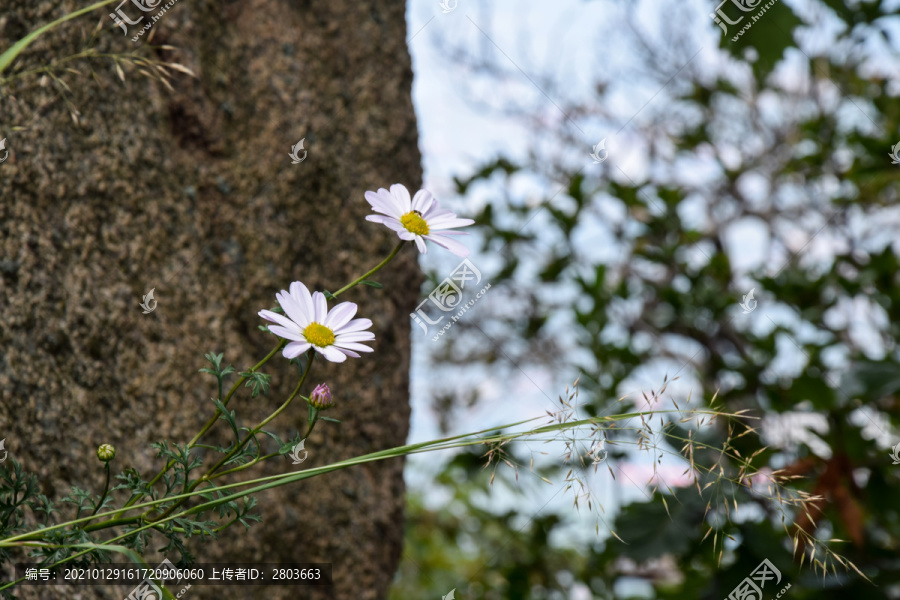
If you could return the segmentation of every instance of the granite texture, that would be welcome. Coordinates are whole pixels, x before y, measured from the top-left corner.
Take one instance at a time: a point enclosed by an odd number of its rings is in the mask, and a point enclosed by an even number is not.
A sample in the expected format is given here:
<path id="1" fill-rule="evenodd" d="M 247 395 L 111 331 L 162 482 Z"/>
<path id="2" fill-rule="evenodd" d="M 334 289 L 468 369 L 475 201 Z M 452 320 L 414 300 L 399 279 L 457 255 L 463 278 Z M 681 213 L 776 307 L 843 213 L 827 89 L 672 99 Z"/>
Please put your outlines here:
<path id="1" fill-rule="evenodd" d="M 67 89 L 50 77 L 26 76 L 0 90 L 0 135 L 12 156 L 0 166 L 0 430 L 11 456 L 39 475 L 43 492 L 58 501 L 74 485 L 101 490 L 103 473 L 94 454 L 99 443 L 112 443 L 118 451 L 113 467 L 134 466 L 148 479 L 162 464 L 148 444 L 159 439 L 187 442 L 212 412 L 213 378 L 199 373 L 205 351 L 224 352 L 226 361 L 244 370 L 268 352 L 275 338 L 258 330 L 257 310 L 275 305 L 274 294 L 299 278 L 311 288 L 336 290 L 388 254 L 398 238 L 382 226 L 366 222 L 365 191 L 403 181 L 411 189 L 422 181 L 416 124 L 410 95 L 412 76 L 406 41 L 405 3 L 388 0 L 224 1 L 180 0 L 153 27 L 152 45 L 172 45 L 178 50 L 140 49 L 139 55 L 186 65 L 198 76 L 175 75 L 172 91 L 125 63 L 123 84 L 109 58 L 80 59 L 67 64 L 81 73 L 57 72 Z M 397 460 L 353 468 L 260 495 L 263 524 L 226 530 L 217 543 L 190 542 L 198 561 L 332 562 L 334 587 L 192 588 L 189 598 L 326 598 L 362 600 L 385 598 L 402 550 L 404 497 L 403 463 Z M 322 423 L 307 443 L 309 467 L 405 443 L 408 430 L 409 319 L 422 278 L 409 246 L 378 279 L 386 289 L 356 288 L 340 298 L 359 303 L 359 315 L 374 320 L 375 352 L 337 366 L 318 360 L 307 393 L 319 382 L 329 382 L 338 406 L 329 413 L 344 424 Z M 48 64 L 84 49 L 98 21 L 103 25 L 93 45 L 104 52 L 130 53 L 147 42 L 134 43 L 108 18 L 109 6 L 46 34 L 27 50 L 6 75 Z M 0 47 L 84 3 L 7 0 L 0 18 Z M 270 395 L 252 400 L 244 392 L 231 403 L 244 424 L 253 424 L 279 404 L 295 383 L 293 369 L 279 356 L 264 369 L 273 375 Z M 305 424 L 306 408 L 296 404 L 274 428 L 286 437 Z M 127 589 L 71 588 L 66 598 L 114 598 Z M 254 472 L 256 477 L 294 470 L 289 460 L 277 460 Z M 287 152 L 303 137 L 308 156 L 293 166 Z M 154 287 L 157 308 L 146 316 L 137 304 Z M 214 437 L 224 441 L 226 426 L 221 422 Z M 149 550 L 149 563 L 163 556 Z"/>

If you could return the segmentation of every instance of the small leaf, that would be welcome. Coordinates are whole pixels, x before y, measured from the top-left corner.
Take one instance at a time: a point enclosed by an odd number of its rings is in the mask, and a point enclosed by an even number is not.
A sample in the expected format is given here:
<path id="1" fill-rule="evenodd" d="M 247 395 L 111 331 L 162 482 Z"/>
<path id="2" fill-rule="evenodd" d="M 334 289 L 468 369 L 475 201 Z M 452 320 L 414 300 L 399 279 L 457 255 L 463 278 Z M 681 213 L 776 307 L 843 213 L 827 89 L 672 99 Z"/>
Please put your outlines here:
<path id="1" fill-rule="evenodd" d="M 367 280 L 363 280 L 365 281 L 359 282 L 363 285 L 365 285 L 378 289 L 383 289 L 384 285 L 380 283 L 375 281 Z"/>
<path id="2" fill-rule="evenodd" d="M 262 432 L 270 437 L 274 440 L 281 446 L 285 443 L 279 436 L 274 433 L 268 431 L 262 430 Z"/>
<path id="3" fill-rule="evenodd" d="M 236 423 L 235 414 L 234 410 L 229 412 L 221 401 L 217 399 L 211 399 L 220 412 L 220 418 L 228 423 L 237 437 L 240 438 Z"/>
<path id="4" fill-rule="evenodd" d="M 243 372 L 239 374 L 243 377 L 246 378 L 245 387 L 250 387 L 252 390 L 252 397 L 255 398 L 261 393 L 265 396 L 269 389 L 269 382 L 271 378 L 271 375 L 259 372 Z"/>
<path id="5" fill-rule="evenodd" d="M 278 452 L 281 456 L 282 455 L 286 454 L 293 451 L 294 446 L 296 446 L 297 442 L 293 442 L 293 443 L 289 441 L 284 443 L 281 447 Z"/>

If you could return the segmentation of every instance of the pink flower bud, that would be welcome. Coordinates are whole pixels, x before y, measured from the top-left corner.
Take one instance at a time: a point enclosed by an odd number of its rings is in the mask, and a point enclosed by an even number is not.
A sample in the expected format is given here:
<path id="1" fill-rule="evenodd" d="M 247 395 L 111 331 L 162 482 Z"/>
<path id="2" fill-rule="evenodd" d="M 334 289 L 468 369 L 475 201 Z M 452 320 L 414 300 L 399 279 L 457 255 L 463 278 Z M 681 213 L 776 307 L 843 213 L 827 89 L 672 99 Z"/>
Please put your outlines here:
<path id="1" fill-rule="evenodd" d="M 309 403 L 315 408 L 321 410 L 334 406 L 331 392 L 327 384 L 322 383 L 315 388 L 310 396 Z"/>

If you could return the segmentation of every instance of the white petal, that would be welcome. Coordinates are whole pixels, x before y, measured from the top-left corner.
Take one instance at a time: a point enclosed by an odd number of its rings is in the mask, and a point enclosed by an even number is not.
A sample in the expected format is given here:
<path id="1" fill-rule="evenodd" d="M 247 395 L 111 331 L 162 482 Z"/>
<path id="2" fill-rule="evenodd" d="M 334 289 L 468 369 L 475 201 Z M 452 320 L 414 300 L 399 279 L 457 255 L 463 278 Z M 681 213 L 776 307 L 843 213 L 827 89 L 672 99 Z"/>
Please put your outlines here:
<path id="1" fill-rule="evenodd" d="M 365 195 L 367 200 L 374 209 L 377 204 L 387 210 L 386 214 L 390 214 L 398 217 L 402 214 L 400 211 L 400 204 L 388 190 L 384 188 L 379 188 L 377 192 L 367 191 Z"/>
<path id="2" fill-rule="evenodd" d="M 397 232 L 399 238 L 405 241 L 410 241 L 416 238 L 416 234 L 404 229 L 404 230 Z"/>
<path id="3" fill-rule="evenodd" d="M 337 343 L 337 341 L 334 345 L 341 349 L 346 349 L 364 352 L 373 352 L 373 349 L 369 347 L 362 344 L 350 342 L 344 343 Z"/>
<path id="4" fill-rule="evenodd" d="M 269 330 L 280 337 L 295 341 L 305 341 L 305 338 L 302 333 L 295 330 L 295 329 L 274 325 L 270 325 Z"/>
<path id="5" fill-rule="evenodd" d="M 428 212 L 424 213 L 422 216 L 424 219 L 429 220 L 441 217 L 448 216 L 454 217 L 457 215 L 451 211 L 446 209 L 439 209 L 436 202 Z"/>
<path id="6" fill-rule="evenodd" d="M 390 189 L 391 194 L 399 204 L 401 215 L 411 211 L 411 202 L 410 195 L 406 187 L 401 184 L 393 184 Z"/>
<path id="7" fill-rule="evenodd" d="M 347 356 L 355 358 L 360 358 L 360 355 L 353 351 L 342 348 L 336 348 L 341 352 L 343 353 Z"/>
<path id="8" fill-rule="evenodd" d="M 371 320 L 366 318 L 359 318 L 353 320 L 341 328 L 340 331 L 335 331 L 335 336 L 339 333 L 344 333 L 360 331 L 370 328 L 373 324 Z"/>
<path id="9" fill-rule="evenodd" d="M 300 325 L 304 327 L 310 323 L 313 319 L 314 312 L 310 293 L 308 289 L 305 285 L 298 281 L 291 284 L 291 295 L 297 302 L 299 306 L 306 316 L 306 323 Z"/>
<path id="10" fill-rule="evenodd" d="M 427 253 L 427 248 L 424 241 L 422 236 L 416 235 L 415 238 L 415 242 L 420 253 L 425 254 Z"/>
<path id="11" fill-rule="evenodd" d="M 428 219 L 427 221 L 430 228 L 439 229 L 447 229 L 467 226 L 473 224 L 475 220 L 458 218 L 454 216 L 442 216 L 436 218 Z"/>
<path id="12" fill-rule="evenodd" d="M 390 196 L 388 193 L 386 198 L 372 192 L 366 192 L 366 200 L 371 204 L 372 209 L 383 214 L 396 217 L 400 216 L 397 210 L 396 203 L 392 201 Z"/>
<path id="13" fill-rule="evenodd" d="M 273 323 L 277 323 L 289 328 L 294 326 L 298 331 L 302 331 L 295 323 L 286 317 L 270 310 L 260 310 L 257 314 L 264 319 Z"/>
<path id="14" fill-rule="evenodd" d="M 388 220 L 393 218 L 393 217 L 382 215 L 369 215 L 365 217 L 367 221 L 379 223 L 384 223 Z"/>
<path id="15" fill-rule="evenodd" d="M 328 346 L 324 348 L 314 346 L 316 351 L 323 355 L 323 357 L 332 362 L 339 363 L 344 362 L 347 358 L 345 354 L 333 346 Z"/>
<path id="16" fill-rule="evenodd" d="M 412 200 L 411 207 L 412 210 L 417 211 L 423 215 L 427 212 L 436 201 L 433 195 L 427 190 L 423 189 L 416 192 L 416 193 Z"/>
<path id="17" fill-rule="evenodd" d="M 296 323 L 299 327 L 304 328 L 308 325 L 310 321 L 306 311 L 297 300 L 294 296 L 286 292 L 276 295 L 280 305 L 290 319 Z"/>
<path id="18" fill-rule="evenodd" d="M 390 205 L 385 202 L 385 200 L 380 193 L 383 189 L 382 187 L 378 192 L 368 191 L 364 192 L 364 196 L 367 201 L 373 208 L 381 206 L 381 207 Z"/>
<path id="19" fill-rule="evenodd" d="M 303 330 L 295 323 L 286 317 L 268 310 L 262 310 L 257 314 L 261 317 L 271 322 L 278 323 L 286 328 L 296 330 L 299 334 Z"/>
<path id="20" fill-rule="evenodd" d="M 408 231 L 402 224 L 400 221 L 392 218 L 385 218 L 383 224 L 394 231 L 399 233 Z"/>
<path id="21" fill-rule="evenodd" d="M 344 332 L 337 334 L 335 344 L 341 344 L 345 342 L 352 342 L 371 341 L 375 339 L 374 333 L 366 331 L 364 332 Z"/>
<path id="22" fill-rule="evenodd" d="M 347 324 L 357 312 L 358 308 L 356 304 L 351 302 L 343 302 L 334 307 L 328 314 L 323 324 L 337 334 L 339 328 Z"/>
<path id="23" fill-rule="evenodd" d="M 308 350 L 312 346 L 307 342 L 302 342 L 298 341 L 289 343 L 283 350 L 283 354 L 285 358 L 291 359 L 295 358 Z"/>
<path id="24" fill-rule="evenodd" d="M 443 247 L 452 253 L 463 258 L 467 257 L 469 255 L 469 251 L 467 247 L 459 242 L 448 237 L 439 234 L 437 235 L 429 235 L 425 238 Z"/>
<path id="25" fill-rule="evenodd" d="M 328 312 L 326 299 L 323 293 L 317 291 L 313 293 L 312 300 L 314 307 L 314 314 L 313 321 L 323 325 L 327 316 Z"/>

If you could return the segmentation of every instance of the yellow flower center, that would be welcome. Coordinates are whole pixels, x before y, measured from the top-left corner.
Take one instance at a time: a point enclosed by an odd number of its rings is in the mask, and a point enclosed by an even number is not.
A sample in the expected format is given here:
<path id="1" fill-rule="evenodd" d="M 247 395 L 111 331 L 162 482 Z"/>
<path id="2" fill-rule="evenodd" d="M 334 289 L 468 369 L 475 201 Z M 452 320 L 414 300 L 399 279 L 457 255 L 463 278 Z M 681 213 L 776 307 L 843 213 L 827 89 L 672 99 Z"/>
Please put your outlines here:
<path id="1" fill-rule="evenodd" d="M 334 343 L 335 339 L 334 333 L 331 329 L 316 322 L 313 322 L 305 328 L 303 334 L 307 341 L 313 345 L 319 347 L 326 347 Z"/>
<path id="2" fill-rule="evenodd" d="M 427 235 L 430 231 L 427 223 L 417 211 L 412 211 L 402 216 L 400 220 L 402 225 L 409 231 L 417 235 Z"/>

